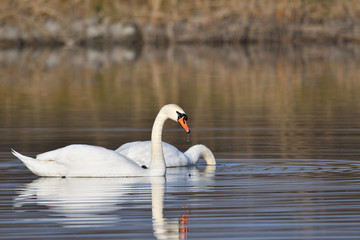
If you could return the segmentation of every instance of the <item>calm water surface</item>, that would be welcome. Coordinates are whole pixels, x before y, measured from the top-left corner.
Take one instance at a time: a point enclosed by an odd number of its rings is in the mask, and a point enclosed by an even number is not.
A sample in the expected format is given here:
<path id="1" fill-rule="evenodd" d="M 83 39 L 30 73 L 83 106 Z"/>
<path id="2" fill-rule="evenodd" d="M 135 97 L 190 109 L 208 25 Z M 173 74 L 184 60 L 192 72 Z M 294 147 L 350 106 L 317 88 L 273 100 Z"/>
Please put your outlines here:
<path id="1" fill-rule="evenodd" d="M 341 48 L 312 46 L 292 48 L 251 46 L 246 48 L 230 48 L 212 49 L 207 47 L 164 49 L 112 49 L 4 50 L 0 52 L 0 239 L 192 239 L 359 239 L 360 233 L 360 67 L 360 52 L 358 46 L 345 46 Z M 202 162 L 194 168 L 169 168 L 166 178 L 37 178 L 22 163 L 10 154 L 10 147 L 29 156 L 74 143 L 94 144 L 114 149 L 126 142 L 149 139 L 153 120 L 161 106 L 171 102 L 178 103 L 188 113 L 191 132 L 189 136 L 175 123 L 169 121 L 165 126 L 163 139 L 184 151 L 192 145 L 202 143 L 214 151 L 218 164 L 214 167 L 207 166 Z"/>

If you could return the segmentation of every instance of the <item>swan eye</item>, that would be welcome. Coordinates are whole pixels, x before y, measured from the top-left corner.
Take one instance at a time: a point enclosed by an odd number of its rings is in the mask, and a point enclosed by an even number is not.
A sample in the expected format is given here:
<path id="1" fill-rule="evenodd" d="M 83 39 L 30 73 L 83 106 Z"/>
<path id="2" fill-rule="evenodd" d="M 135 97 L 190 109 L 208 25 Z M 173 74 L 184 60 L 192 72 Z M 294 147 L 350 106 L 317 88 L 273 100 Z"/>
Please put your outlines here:
<path id="1" fill-rule="evenodd" d="M 176 112 L 178 115 L 178 120 L 182 118 L 184 118 L 184 120 L 187 120 L 187 115 L 185 113 L 181 113 L 177 111 Z"/>

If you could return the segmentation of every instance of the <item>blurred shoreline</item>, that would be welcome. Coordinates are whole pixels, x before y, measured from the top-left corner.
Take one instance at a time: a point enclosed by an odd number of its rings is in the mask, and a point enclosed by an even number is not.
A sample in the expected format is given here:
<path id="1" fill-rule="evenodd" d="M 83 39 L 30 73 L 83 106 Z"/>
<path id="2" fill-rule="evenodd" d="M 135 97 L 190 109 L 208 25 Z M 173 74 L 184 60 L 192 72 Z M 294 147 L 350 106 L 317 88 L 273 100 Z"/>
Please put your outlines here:
<path id="1" fill-rule="evenodd" d="M 148 1 L 56 1 L 4 0 L 0 9 L 0 48 L 35 46 L 36 47 L 77 46 L 128 46 L 148 44 L 159 46 L 166 46 L 174 44 L 190 44 L 233 45 L 253 43 L 310 44 L 343 44 L 360 42 L 360 27 L 358 23 L 360 19 L 360 1 L 339 1 L 287 0 L 277 1 L 273 0 L 227 1 L 214 1 L 206 0 L 184 1 L 173 0 L 169 1 L 156 0 Z"/>

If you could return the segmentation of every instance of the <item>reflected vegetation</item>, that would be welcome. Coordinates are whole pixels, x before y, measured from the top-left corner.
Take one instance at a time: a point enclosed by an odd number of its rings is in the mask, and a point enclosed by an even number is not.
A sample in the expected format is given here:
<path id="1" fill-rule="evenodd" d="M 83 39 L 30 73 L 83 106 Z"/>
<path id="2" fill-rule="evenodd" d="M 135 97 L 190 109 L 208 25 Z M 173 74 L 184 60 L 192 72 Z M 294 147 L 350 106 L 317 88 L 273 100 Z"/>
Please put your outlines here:
<path id="1" fill-rule="evenodd" d="M 360 146 L 358 142 L 345 142 L 340 146 L 335 142 L 350 128 L 354 137 L 360 136 L 360 122 L 354 120 L 360 118 L 360 86 L 359 77 L 360 51 L 357 45 L 339 46 L 296 46 L 250 45 L 245 47 L 232 47 L 212 48 L 204 46 L 194 47 L 179 46 L 167 49 L 157 49 L 149 47 L 140 50 L 116 48 L 106 49 L 44 49 L 4 50 L 0 52 L 0 120 L 2 124 L 1 132 L 11 146 L 19 144 L 27 151 L 40 152 L 72 143 L 87 143 L 116 148 L 125 142 L 150 138 L 149 130 L 158 109 L 166 103 L 173 102 L 180 104 L 188 114 L 190 127 L 194 130 L 190 136 L 192 144 L 203 143 L 215 152 L 228 154 L 224 158 L 232 158 L 230 154 L 244 152 L 246 158 L 257 158 L 256 154 L 271 154 L 276 157 L 285 158 L 303 156 L 330 158 L 335 153 L 322 151 L 324 145 L 328 149 L 348 149 L 352 152 Z M 175 141 L 182 151 L 188 148 L 186 143 L 175 140 L 185 137 L 176 132 L 170 134 L 165 132 L 165 141 Z M 39 135 L 62 138 L 58 140 L 50 139 L 49 146 L 45 148 L 40 141 L 28 141 Z M 129 135 L 127 129 L 141 131 Z M 275 145 L 266 146 L 270 139 Z"/>

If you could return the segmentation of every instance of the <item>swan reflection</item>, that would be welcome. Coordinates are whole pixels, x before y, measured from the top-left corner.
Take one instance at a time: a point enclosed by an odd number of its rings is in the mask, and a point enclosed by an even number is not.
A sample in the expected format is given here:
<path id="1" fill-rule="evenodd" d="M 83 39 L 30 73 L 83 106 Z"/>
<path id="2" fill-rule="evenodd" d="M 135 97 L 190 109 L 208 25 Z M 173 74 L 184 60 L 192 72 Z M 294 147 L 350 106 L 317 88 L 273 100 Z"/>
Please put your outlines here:
<path id="1" fill-rule="evenodd" d="M 207 166 L 202 170 L 195 167 L 189 168 L 168 168 L 166 177 L 112 178 L 38 178 L 22 187 L 14 201 L 14 206 L 17 211 L 30 212 L 39 211 L 44 220 L 57 223 L 64 227 L 107 227 L 112 226 L 116 228 L 121 227 L 121 219 L 126 217 L 122 216 L 121 211 L 137 208 L 148 208 L 151 194 L 152 214 L 152 221 L 153 233 L 157 239 L 182 239 L 186 238 L 189 230 L 188 221 L 190 211 L 188 206 L 178 205 L 179 211 L 177 218 L 165 218 L 163 214 L 165 190 L 172 191 L 172 186 L 183 186 L 182 191 L 199 191 L 205 188 L 211 184 L 215 166 Z M 32 217 L 26 218 L 29 221 L 39 221 L 39 213 Z"/>

